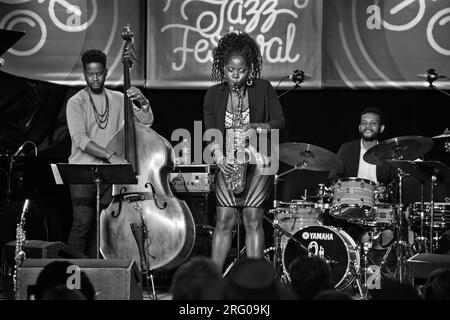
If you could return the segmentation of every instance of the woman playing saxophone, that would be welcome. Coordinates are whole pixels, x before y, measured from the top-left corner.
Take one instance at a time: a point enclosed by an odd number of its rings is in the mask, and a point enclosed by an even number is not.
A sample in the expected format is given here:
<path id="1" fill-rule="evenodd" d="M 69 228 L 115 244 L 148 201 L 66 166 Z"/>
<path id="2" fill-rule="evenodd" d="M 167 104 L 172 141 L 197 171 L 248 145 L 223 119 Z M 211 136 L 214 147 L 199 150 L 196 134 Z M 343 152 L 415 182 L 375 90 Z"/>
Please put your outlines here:
<path id="1" fill-rule="evenodd" d="M 264 235 L 262 223 L 265 210 L 264 206 L 271 189 L 273 176 L 261 173 L 261 162 L 248 161 L 251 157 L 261 159 L 253 144 L 249 145 L 249 141 L 255 141 L 258 135 L 270 133 L 272 129 L 282 129 L 284 125 L 284 116 L 276 92 L 269 81 L 261 79 L 262 57 L 255 40 L 245 33 L 229 33 L 221 38 L 213 53 L 212 79 L 216 84 L 208 89 L 204 99 L 204 120 L 206 129 L 214 128 L 220 130 L 226 145 L 213 144 L 213 156 L 219 168 L 216 179 L 216 223 L 212 245 L 212 258 L 222 270 L 231 245 L 233 228 L 237 221 L 239 210 L 241 210 L 246 233 L 245 240 L 246 253 L 248 257 L 257 258 L 262 257 L 264 248 Z"/>

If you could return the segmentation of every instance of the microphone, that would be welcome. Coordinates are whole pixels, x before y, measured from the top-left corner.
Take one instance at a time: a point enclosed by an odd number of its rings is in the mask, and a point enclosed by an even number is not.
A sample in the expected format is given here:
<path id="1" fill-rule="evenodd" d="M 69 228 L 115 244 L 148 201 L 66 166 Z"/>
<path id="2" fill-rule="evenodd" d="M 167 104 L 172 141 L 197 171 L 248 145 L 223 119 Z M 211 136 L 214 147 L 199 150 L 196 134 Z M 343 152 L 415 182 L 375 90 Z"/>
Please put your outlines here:
<path id="1" fill-rule="evenodd" d="M 426 74 L 417 74 L 417 78 L 418 77 L 422 79 L 426 79 L 430 84 L 436 80 L 439 79 L 444 79 L 448 78 L 447 76 L 437 73 L 436 73 L 435 69 L 431 68 L 429 69 L 428 69 Z"/>
<path id="2" fill-rule="evenodd" d="M 32 144 L 34 148 L 34 152 L 35 154 L 33 155 L 37 156 L 37 148 L 36 144 L 32 141 L 25 141 L 18 149 L 13 155 L 13 157 L 15 157 L 19 155 L 27 144 Z"/>
<path id="3" fill-rule="evenodd" d="M 22 144 L 13 155 L 13 157 L 15 157 L 19 155 L 21 153 L 25 146 L 28 142 L 26 142 Z"/>
<path id="4" fill-rule="evenodd" d="M 297 69 L 295 70 L 294 70 L 293 74 L 289 75 L 288 78 L 294 82 L 302 82 L 308 80 L 312 78 L 308 73 L 307 75 L 304 71 Z"/>

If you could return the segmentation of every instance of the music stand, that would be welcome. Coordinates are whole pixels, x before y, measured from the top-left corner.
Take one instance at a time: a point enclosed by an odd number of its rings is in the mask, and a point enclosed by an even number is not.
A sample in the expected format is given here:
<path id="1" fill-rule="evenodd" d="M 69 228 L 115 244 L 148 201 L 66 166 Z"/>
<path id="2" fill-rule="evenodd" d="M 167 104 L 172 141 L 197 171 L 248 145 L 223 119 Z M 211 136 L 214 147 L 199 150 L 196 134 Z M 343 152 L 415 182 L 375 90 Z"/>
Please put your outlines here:
<path id="1" fill-rule="evenodd" d="M 96 222 L 97 228 L 96 232 L 97 240 L 97 245 L 96 254 L 98 260 L 100 257 L 100 190 L 101 184 L 137 184 L 137 179 L 131 164 L 73 164 L 59 163 L 57 164 L 51 164 L 52 170 L 57 184 L 96 184 Z"/>

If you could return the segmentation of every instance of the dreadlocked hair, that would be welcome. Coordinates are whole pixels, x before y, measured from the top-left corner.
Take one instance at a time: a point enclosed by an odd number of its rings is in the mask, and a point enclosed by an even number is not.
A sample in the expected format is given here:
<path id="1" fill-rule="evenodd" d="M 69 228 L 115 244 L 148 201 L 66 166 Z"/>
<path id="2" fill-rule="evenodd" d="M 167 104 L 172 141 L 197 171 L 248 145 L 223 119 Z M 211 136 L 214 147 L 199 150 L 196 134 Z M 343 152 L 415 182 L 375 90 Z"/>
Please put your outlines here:
<path id="1" fill-rule="evenodd" d="M 219 41 L 217 46 L 213 52 L 213 63 L 211 80 L 216 83 L 221 83 L 226 81 L 224 69 L 225 65 L 233 55 L 241 55 L 244 59 L 251 72 L 249 76 L 254 79 L 259 79 L 262 68 L 262 57 L 258 46 L 255 40 L 245 33 L 240 33 L 238 34 L 233 32 L 223 36 Z"/>

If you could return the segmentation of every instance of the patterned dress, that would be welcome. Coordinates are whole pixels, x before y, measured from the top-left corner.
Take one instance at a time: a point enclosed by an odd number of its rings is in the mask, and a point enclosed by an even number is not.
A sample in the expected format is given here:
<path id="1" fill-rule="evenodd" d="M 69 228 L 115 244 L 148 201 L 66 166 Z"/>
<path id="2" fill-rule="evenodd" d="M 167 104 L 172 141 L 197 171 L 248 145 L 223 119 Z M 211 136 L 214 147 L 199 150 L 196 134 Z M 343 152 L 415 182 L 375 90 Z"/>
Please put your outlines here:
<path id="1" fill-rule="evenodd" d="M 216 179 L 216 198 L 218 206 L 227 207 L 252 207 L 259 208 L 263 207 L 266 199 L 270 193 L 271 189 L 273 176 L 269 175 L 261 175 L 261 169 L 255 164 L 248 164 L 246 172 L 246 181 L 244 190 L 238 194 L 228 190 L 223 172 L 219 170 Z M 225 129 L 233 128 L 233 115 L 231 103 L 231 96 L 229 99 L 225 116 Z M 244 95 L 243 99 L 242 116 L 244 125 L 250 123 L 250 109 L 248 106 L 248 96 Z M 226 149 L 229 150 L 229 143 L 233 143 L 232 139 L 226 138 Z"/>

